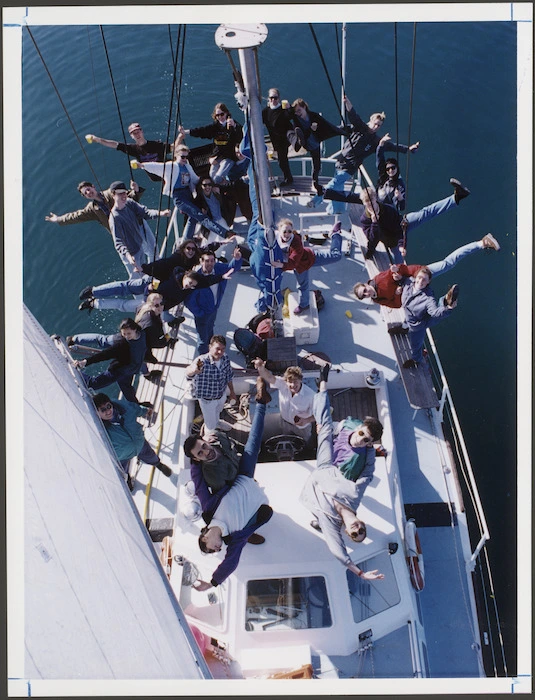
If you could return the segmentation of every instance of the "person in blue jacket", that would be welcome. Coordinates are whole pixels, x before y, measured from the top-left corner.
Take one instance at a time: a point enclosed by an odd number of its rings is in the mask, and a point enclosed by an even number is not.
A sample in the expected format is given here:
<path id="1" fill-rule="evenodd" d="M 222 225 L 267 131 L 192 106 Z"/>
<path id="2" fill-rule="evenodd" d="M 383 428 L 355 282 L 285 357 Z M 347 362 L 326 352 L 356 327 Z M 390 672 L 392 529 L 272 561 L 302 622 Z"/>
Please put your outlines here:
<path id="1" fill-rule="evenodd" d="M 441 297 L 438 303 L 429 284 L 432 277 L 432 271 L 426 266 L 420 268 L 415 277 L 403 278 L 402 302 L 409 328 L 409 338 L 411 349 L 411 358 L 404 362 L 403 368 L 415 368 L 423 358 L 423 349 L 427 328 L 432 326 L 442 319 L 450 315 L 452 310 L 456 307 L 459 288 L 457 284 L 453 285 L 445 296 Z"/>
<path id="2" fill-rule="evenodd" d="M 154 466 L 168 477 L 172 475 L 172 469 L 161 462 L 160 458 L 145 439 L 142 425 L 136 419 L 142 416 L 150 417 L 153 409 L 123 400 L 111 400 L 107 394 L 98 392 L 93 398 L 97 412 L 103 423 L 126 477 L 128 477 L 128 466 L 131 459 L 136 457 L 141 461 Z M 130 478 L 127 483 L 132 490 L 134 480 Z"/>
<path id="3" fill-rule="evenodd" d="M 185 300 L 185 305 L 193 314 L 200 341 L 198 349 L 198 354 L 204 354 L 208 352 L 210 339 L 214 334 L 214 327 L 217 314 L 226 286 L 227 280 L 223 279 L 207 288 L 194 290 Z M 233 260 L 228 264 L 216 262 L 215 255 L 212 250 L 205 250 L 202 255 L 200 268 L 196 270 L 201 276 L 216 275 L 224 275 L 231 270 L 239 271 L 242 264 L 242 256 L 240 250 L 236 247 L 233 252 Z"/>
<path id="4" fill-rule="evenodd" d="M 195 462 L 191 463 L 191 476 L 195 486 L 195 494 L 199 498 L 203 512 L 203 518 L 207 525 L 201 531 L 199 538 L 199 548 L 206 553 L 220 552 L 224 543 L 227 547 L 225 558 L 214 572 L 210 582 L 198 580 L 196 590 L 203 591 L 223 583 L 238 566 L 243 548 L 248 542 L 252 544 L 262 544 L 266 539 L 255 533 L 256 529 L 268 522 L 273 514 L 263 490 L 254 478 L 256 464 L 261 445 L 266 406 L 271 401 L 271 397 L 267 391 L 265 382 L 260 376 L 257 380 L 256 408 L 248 439 L 239 462 L 238 474 L 233 482 L 212 494 L 203 476 L 201 465 Z M 209 459 L 215 448 L 198 437 L 187 438 L 195 444 L 190 451 L 187 440 L 183 448 L 198 461 Z"/>

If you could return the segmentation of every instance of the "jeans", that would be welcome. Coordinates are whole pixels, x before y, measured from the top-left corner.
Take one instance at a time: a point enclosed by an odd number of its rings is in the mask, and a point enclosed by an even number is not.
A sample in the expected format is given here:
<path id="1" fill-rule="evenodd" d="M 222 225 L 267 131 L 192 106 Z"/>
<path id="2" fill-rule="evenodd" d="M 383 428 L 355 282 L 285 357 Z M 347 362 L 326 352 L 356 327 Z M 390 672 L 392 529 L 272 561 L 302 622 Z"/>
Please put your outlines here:
<path id="1" fill-rule="evenodd" d="M 432 271 L 433 276 L 437 276 L 446 272 L 453 268 L 458 262 L 468 255 L 484 248 L 479 240 L 465 245 L 455 250 L 451 253 L 443 260 L 432 263 L 426 266 Z"/>
<path id="2" fill-rule="evenodd" d="M 234 165 L 234 160 L 229 158 L 225 158 L 215 162 L 210 166 L 210 172 L 209 170 L 210 177 L 215 184 L 219 184 L 229 177 L 228 176 L 231 170 Z"/>
<path id="3" fill-rule="evenodd" d="M 417 211 L 408 213 L 405 217 L 408 223 L 407 229 L 407 233 L 442 213 L 446 212 L 457 205 L 453 193 L 451 196 L 428 205 Z M 403 260 L 398 246 L 390 248 L 395 264 L 402 264 Z"/>
<path id="4" fill-rule="evenodd" d="M 195 230 L 196 223 L 200 223 L 206 228 L 224 237 L 226 236 L 228 229 L 207 217 L 200 208 L 195 205 L 192 198 L 191 193 L 188 188 L 187 193 L 191 196 L 188 196 L 180 190 L 173 191 L 173 201 L 178 210 L 189 217 L 183 232 L 183 240 L 192 238 Z"/>
<path id="5" fill-rule="evenodd" d="M 266 405 L 257 403 L 255 406 L 255 410 L 250 431 L 239 465 L 239 473 L 249 477 L 253 479 L 260 450 L 263 432 L 266 409 Z"/>
<path id="6" fill-rule="evenodd" d="M 439 317 L 437 318 L 429 318 L 425 321 L 421 323 L 417 329 L 413 330 L 409 328 L 409 340 L 411 348 L 411 358 L 416 362 L 421 362 L 423 358 L 423 350 L 427 328 L 433 327 L 445 317 Z M 443 306 L 445 297 L 441 297 L 438 302 L 439 306 Z"/>
<path id="7" fill-rule="evenodd" d="M 407 232 L 410 231 L 438 215 L 447 211 L 453 207 L 457 206 L 453 193 L 451 196 L 428 205 L 417 211 L 408 213 L 406 216 L 408 223 Z"/>
<path id="8" fill-rule="evenodd" d="M 128 375 L 117 372 L 112 372 L 108 370 L 95 376 L 91 376 L 83 372 L 81 374 L 88 388 L 95 390 L 103 388 L 117 382 L 118 385 L 126 400 L 137 403 L 135 392 L 132 383 L 133 375 L 128 373 Z"/>
<path id="9" fill-rule="evenodd" d="M 331 264 L 340 260 L 341 256 L 341 249 L 342 237 L 338 232 L 332 235 L 330 251 L 314 248 L 315 260 L 313 266 Z M 308 269 L 301 273 L 295 272 L 299 294 L 299 306 L 302 308 L 308 308 L 309 304 L 309 271 Z"/>
<path id="10" fill-rule="evenodd" d="M 317 426 L 320 426 L 317 438 L 318 442 L 317 451 L 317 468 L 319 468 L 333 465 L 333 424 L 329 398 L 327 391 L 320 391 L 314 395 L 313 413 Z"/>
<path id="11" fill-rule="evenodd" d="M 195 325 L 199 336 L 200 342 L 198 349 L 198 354 L 204 354 L 208 352 L 209 346 L 209 342 L 214 333 L 214 326 L 217 314 L 217 309 L 209 314 L 202 316 L 195 317 Z"/>
<path id="12" fill-rule="evenodd" d="M 137 458 L 141 461 L 147 464 L 155 465 L 160 463 L 160 458 L 146 440 L 144 440 L 143 446 L 140 452 L 138 453 Z M 127 471 L 130 459 L 126 460 L 122 460 L 120 463 L 126 473 Z"/>
<path id="13" fill-rule="evenodd" d="M 120 334 L 106 335 L 95 333 L 82 333 L 71 336 L 75 345 L 88 345 L 92 347 L 97 347 L 101 349 L 109 347 L 120 338 Z"/>
<path id="14" fill-rule="evenodd" d="M 331 189 L 342 192 L 344 189 L 345 182 L 352 177 L 347 171 L 336 169 L 335 174 L 331 181 L 327 184 L 325 189 Z M 325 211 L 330 215 L 343 213 L 346 209 L 347 203 L 329 200 Z"/>
<path id="15" fill-rule="evenodd" d="M 142 302 L 146 294 L 148 286 L 152 279 L 148 274 L 141 277 L 121 281 L 117 281 L 93 287 L 92 295 L 95 299 L 94 308 L 101 310 L 106 309 L 117 309 L 127 313 L 135 312 Z"/>

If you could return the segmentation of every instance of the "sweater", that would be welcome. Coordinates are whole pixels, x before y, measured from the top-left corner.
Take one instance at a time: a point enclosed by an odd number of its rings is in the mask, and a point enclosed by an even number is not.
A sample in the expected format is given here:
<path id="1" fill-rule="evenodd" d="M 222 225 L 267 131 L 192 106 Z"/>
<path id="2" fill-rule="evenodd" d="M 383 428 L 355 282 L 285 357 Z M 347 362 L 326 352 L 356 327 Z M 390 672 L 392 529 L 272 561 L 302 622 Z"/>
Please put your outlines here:
<path id="1" fill-rule="evenodd" d="M 142 449 L 145 440 L 144 435 L 143 427 L 138 423 L 137 418 L 146 414 L 148 409 L 135 403 L 124 400 L 115 400 L 111 402 L 114 408 L 112 420 L 103 422 L 119 461 L 125 461 L 137 456 Z"/>
<path id="2" fill-rule="evenodd" d="M 104 227 L 110 233 L 109 216 L 114 204 L 114 198 L 110 190 L 108 189 L 99 193 L 103 197 L 103 201 L 95 200 L 91 200 L 84 208 L 58 216 L 57 221 L 58 225 L 68 225 L 92 221 L 96 221 Z M 139 186 L 139 191 L 129 190 L 128 197 L 138 202 L 145 190 L 145 189 Z"/>

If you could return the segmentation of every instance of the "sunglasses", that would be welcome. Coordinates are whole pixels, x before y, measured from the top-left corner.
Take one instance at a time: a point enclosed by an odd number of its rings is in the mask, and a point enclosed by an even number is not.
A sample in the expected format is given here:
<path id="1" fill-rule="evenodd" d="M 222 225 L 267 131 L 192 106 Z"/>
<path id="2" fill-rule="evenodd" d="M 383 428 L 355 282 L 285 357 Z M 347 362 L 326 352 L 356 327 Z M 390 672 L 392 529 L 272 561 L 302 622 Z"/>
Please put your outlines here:
<path id="1" fill-rule="evenodd" d="M 188 154 L 181 154 L 179 157 L 182 159 L 186 159 L 188 158 Z"/>
<path id="2" fill-rule="evenodd" d="M 361 525 L 358 530 L 354 531 L 351 532 L 349 536 L 353 540 L 355 540 L 364 535 L 365 535 L 366 531 Z"/>
<path id="3" fill-rule="evenodd" d="M 215 116 L 218 117 L 222 116 L 226 116 L 226 113 L 222 112 L 219 112 L 215 113 Z"/>
<path id="4" fill-rule="evenodd" d="M 153 302 L 152 306 L 157 307 L 163 306 L 163 302 Z"/>
<path id="5" fill-rule="evenodd" d="M 98 409 L 99 412 L 107 411 L 113 408 L 113 407 L 110 401 L 108 403 L 101 406 Z"/>
<path id="6" fill-rule="evenodd" d="M 268 98 L 268 99 L 272 100 L 270 99 L 278 99 L 279 96 L 277 95 L 269 95 Z"/>
<path id="7" fill-rule="evenodd" d="M 206 182 L 207 183 L 202 183 L 201 187 L 211 187 L 212 185 L 212 183 Z"/>
<path id="8" fill-rule="evenodd" d="M 191 251 L 195 252 L 196 250 L 197 249 L 193 246 L 186 246 L 185 249 L 185 251 Z"/>
<path id="9" fill-rule="evenodd" d="M 388 165 L 390 166 L 386 166 L 386 170 L 388 171 L 393 170 L 397 170 L 397 167 L 393 165 Z"/>
<path id="10" fill-rule="evenodd" d="M 358 430 L 357 433 L 362 440 L 362 442 L 368 443 L 373 442 L 373 438 L 367 436 L 366 433 L 361 430 Z"/>

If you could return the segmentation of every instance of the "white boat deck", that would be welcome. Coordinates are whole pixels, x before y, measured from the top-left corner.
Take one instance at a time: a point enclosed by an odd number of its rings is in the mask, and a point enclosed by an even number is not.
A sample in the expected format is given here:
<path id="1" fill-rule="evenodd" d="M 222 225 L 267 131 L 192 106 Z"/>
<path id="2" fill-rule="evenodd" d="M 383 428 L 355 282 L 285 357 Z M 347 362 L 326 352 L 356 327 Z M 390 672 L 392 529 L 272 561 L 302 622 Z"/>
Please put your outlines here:
<path id="1" fill-rule="evenodd" d="M 376 540 L 384 550 L 390 541 L 399 541 L 399 552 L 390 559 L 405 566 L 402 541 L 393 520 L 389 521 L 386 512 L 391 498 L 407 507 L 407 517 L 415 517 L 424 554 L 426 586 L 420 594 L 412 593 L 416 614 L 425 629 L 427 659 L 421 673 L 435 677 L 471 677 L 483 674 L 475 647 L 479 642 L 478 630 L 473 628 L 473 599 L 466 583 L 467 529 L 448 452 L 435 409 L 414 411 L 409 405 L 400 379 L 392 343 L 379 305 L 357 301 L 351 291 L 355 282 L 369 279 L 360 248 L 352 244 L 351 255 L 328 267 L 316 267 L 311 269 L 311 288 L 321 289 L 327 303 L 319 313 L 320 331 L 319 342 L 305 350 L 326 352 L 341 373 L 330 375 L 330 385 L 344 386 L 344 372 L 366 371 L 374 367 L 384 374 L 390 405 L 377 407 L 388 416 L 383 443 L 390 456 L 377 459 L 376 476 L 367 490 L 359 514 L 368 524 L 370 544 L 357 547 L 373 547 Z M 260 547 L 245 547 L 237 572 L 245 579 L 259 565 L 269 563 L 274 576 L 289 573 L 310 552 L 327 567 L 338 567 L 345 578 L 344 568 L 330 556 L 321 536 L 308 525 L 311 518 L 298 501 L 301 485 L 314 463 L 268 463 L 257 466 L 257 479 L 267 490 L 275 515 L 262 529 L 267 542 Z M 156 530 L 165 531 L 174 520 L 178 484 L 184 485 L 189 479 L 189 464 L 176 437 L 186 434 L 194 402 L 184 399 L 183 369 L 172 367 L 167 378 L 161 458 L 177 472 L 169 480 L 156 470 L 147 515 Z M 412 677 L 413 669 L 408 652 L 407 629 L 403 627 L 374 643 L 373 650 L 359 657 L 333 652 L 330 661 L 314 656 L 317 674 L 333 665 L 341 676 Z M 248 267 L 229 282 L 214 330 L 227 336 L 227 351 L 235 367 L 244 367 L 243 359 L 231 342 L 235 328 L 242 327 L 255 315 L 256 286 Z M 187 363 L 194 357 L 196 334 L 188 311 L 186 322 L 181 325 L 172 361 Z M 187 521 L 184 534 L 175 530 L 174 551 L 184 552 L 184 539 L 197 539 L 200 524 Z M 144 493 L 150 471 L 144 464 L 138 474 L 134 498 L 140 512 L 144 513 Z M 290 209 L 283 212 L 298 223 L 300 213 L 312 212 L 303 206 L 309 197 L 284 198 Z M 201 577 L 209 579 L 219 555 L 201 558 Z M 282 287 L 297 288 L 293 274 L 285 272 Z M 321 639 L 320 630 L 307 630 L 307 643 Z M 148 399 L 155 387 L 144 387 L 141 400 Z M 391 497 L 388 493 L 387 470 L 393 475 Z M 241 392 L 240 381 L 253 385 L 254 377 L 234 381 Z M 158 425 L 154 426 L 152 443 L 157 444 Z M 456 514 L 451 525 L 447 503 Z M 273 202 L 277 217 L 279 201 Z"/>

